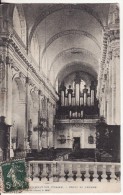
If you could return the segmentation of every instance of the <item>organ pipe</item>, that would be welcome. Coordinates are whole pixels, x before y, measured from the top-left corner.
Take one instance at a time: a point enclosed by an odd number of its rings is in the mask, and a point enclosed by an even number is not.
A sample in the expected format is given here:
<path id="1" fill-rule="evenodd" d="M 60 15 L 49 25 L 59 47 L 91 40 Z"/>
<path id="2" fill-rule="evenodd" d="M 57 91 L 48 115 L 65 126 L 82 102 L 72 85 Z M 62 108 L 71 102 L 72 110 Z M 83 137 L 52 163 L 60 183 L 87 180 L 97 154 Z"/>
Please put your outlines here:
<path id="1" fill-rule="evenodd" d="M 80 106 L 84 105 L 83 104 L 83 97 L 80 97 Z"/>
<path id="2" fill-rule="evenodd" d="M 87 96 L 88 88 L 87 90 L 86 85 L 84 86 L 85 88 L 83 89 L 84 99 L 84 106 L 88 105 L 87 104 Z"/>
<path id="3" fill-rule="evenodd" d="M 79 73 L 76 73 L 75 84 L 75 102 L 77 106 L 79 106 L 80 94 L 80 83 L 81 81 Z"/>
<path id="4" fill-rule="evenodd" d="M 91 101 L 90 94 L 88 94 L 87 99 L 87 105 L 90 106 L 91 105 Z"/>
<path id="5" fill-rule="evenodd" d="M 81 81 L 77 78 L 75 81 L 74 85 L 75 87 L 75 94 L 74 96 L 74 92 L 72 88 L 71 89 L 71 85 L 69 85 L 69 88 L 67 90 L 67 95 L 66 92 L 66 87 L 63 85 L 62 84 L 60 95 L 61 93 L 61 106 L 94 106 L 95 104 L 95 89 L 94 82 L 91 82 L 91 84 L 90 89 L 88 94 L 88 90 L 85 84 L 85 87 L 84 85 L 83 93 L 80 92 L 80 83 Z"/>
<path id="6" fill-rule="evenodd" d="M 71 89 L 71 85 L 69 85 L 68 94 L 68 104 L 69 106 L 72 105 L 72 96 L 73 90 Z"/>
<path id="7" fill-rule="evenodd" d="M 69 93 L 68 96 L 68 105 L 72 105 L 72 94 Z"/>
<path id="8" fill-rule="evenodd" d="M 61 106 L 64 106 L 65 104 L 65 98 L 64 91 L 61 91 Z"/>
<path id="9" fill-rule="evenodd" d="M 81 81 L 80 77 L 77 75 L 74 82 L 74 91 L 71 87 L 71 84 L 67 90 L 63 83 L 61 86 L 60 92 L 61 106 L 66 106 L 65 111 L 62 107 L 61 111 L 60 109 L 61 115 L 66 115 L 70 118 L 83 118 L 90 114 L 90 111 L 95 114 L 95 112 L 98 112 L 94 109 L 90 109 L 87 107 L 96 106 L 98 105 L 96 104 L 95 103 L 95 87 L 94 82 L 91 82 L 91 84 L 90 88 L 87 89 L 86 85 L 84 85 L 84 88 L 82 92 L 80 88 Z M 73 88 L 73 85 L 72 86 Z"/>
<path id="10" fill-rule="evenodd" d="M 79 106 L 79 102 L 80 94 L 80 84 L 77 83 L 75 86 L 75 95 L 76 105 Z"/>
<path id="11" fill-rule="evenodd" d="M 65 96 L 66 86 L 65 88 L 64 83 L 62 83 L 61 88 L 61 106 L 65 106 Z"/>
<path id="12" fill-rule="evenodd" d="M 65 96 L 65 106 L 68 106 L 68 96 Z"/>
<path id="13" fill-rule="evenodd" d="M 95 101 L 94 103 L 95 99 L 95 89 L 94 82 L 92 80 L 90 88 L 91 102 L 91 106 L 95 106 L 94 105 Z"/>
<path id="14" fill-rule="evenodd" d="M 91 106 L 95 105 L 94 104 L 94 90 L 91 90 Z"/>

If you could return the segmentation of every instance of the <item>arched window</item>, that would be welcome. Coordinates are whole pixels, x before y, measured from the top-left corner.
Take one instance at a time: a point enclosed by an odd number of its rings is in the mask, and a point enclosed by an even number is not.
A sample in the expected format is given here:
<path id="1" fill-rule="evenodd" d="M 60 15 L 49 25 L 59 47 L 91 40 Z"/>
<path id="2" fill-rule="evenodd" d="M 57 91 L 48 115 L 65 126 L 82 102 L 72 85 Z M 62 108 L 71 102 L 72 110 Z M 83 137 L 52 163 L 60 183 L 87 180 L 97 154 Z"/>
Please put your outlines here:
<path id="1" fill-rule="evenodd" d="M 13 16 L 13 25 L 14 29 L 18 35 L 22 40 L 25 45 L 26 43 L 26 23 L 24 15 L 24 11 L 23 10 L 22 5 L 18 5 L 14 7 Z"/>

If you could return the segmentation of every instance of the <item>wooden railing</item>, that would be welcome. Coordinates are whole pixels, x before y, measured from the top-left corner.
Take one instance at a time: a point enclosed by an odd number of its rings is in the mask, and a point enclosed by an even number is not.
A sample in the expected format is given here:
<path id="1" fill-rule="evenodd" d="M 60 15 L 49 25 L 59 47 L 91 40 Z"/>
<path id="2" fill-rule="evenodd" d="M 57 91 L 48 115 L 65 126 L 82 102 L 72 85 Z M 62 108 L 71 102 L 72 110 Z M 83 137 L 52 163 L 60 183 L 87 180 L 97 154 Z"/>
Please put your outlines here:
<path id="1" fill-rule="evenodd" d="M 71 181 L 75 181 L 75 182 L 79 181 L 86 182 L 119 182 L 120 180 L 120 163 L 116 163 L 96 162 L 85 162 L 57 161 L 30 161 L 28 162 L 29 174 L 29 178 L 34 182 L 38 181 L 45 182 L 51 181 L 56 182 Z"/>

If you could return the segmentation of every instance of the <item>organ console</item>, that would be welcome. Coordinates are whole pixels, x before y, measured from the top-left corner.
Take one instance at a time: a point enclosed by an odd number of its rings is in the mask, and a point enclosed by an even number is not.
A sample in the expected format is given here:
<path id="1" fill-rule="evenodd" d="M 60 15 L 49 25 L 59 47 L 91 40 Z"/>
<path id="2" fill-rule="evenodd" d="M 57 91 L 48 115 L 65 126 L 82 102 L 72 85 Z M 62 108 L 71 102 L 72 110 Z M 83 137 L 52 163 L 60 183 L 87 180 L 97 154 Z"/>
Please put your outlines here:
<path id="1" fill-rule="evenodd" d="M 92 86 L 88 87 L 85 85 L 84 84 L 84 89 L 81 89 L 80 87 L 82 80 L 79 76 L 80 75 L 76 74 L 76 77 L 72 86 L 70 84 L 68 89 L 67 90 L 65 86 L 63 82 L 61 85 L 60 92 L 60 103 L 58 111 L 58 115 L 60 114 L 65 116 L 63 117 L 72 118 L 82 118 L 87 116 L 88 115 L 98 114 L 99 109 L 98 108 L 98 102 L 96 98 L 96 87 L 93 80 L 91 83 L 91 85 Z M 71 88 L 73 87 L 73 89 Z M 66 92 L 67 91 L 67 94 Z"/>

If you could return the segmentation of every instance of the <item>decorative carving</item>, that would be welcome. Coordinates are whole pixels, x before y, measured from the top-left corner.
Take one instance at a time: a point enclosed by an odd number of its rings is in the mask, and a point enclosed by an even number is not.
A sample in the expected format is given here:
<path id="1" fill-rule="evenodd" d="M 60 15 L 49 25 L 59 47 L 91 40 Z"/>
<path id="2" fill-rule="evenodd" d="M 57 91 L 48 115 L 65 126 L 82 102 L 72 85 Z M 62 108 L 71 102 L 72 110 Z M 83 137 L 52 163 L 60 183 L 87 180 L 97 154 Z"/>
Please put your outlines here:
<path id="1" fill-rule="evenodd" d="M 118 29 L 114 30 L 110 30 L 109 35 L 110 33 L 110 41 L 112 41 L 120 38 L 120 30 Z"/>
<path id="2" fill-rule="evenodd" d="M 24 87 L 26 83 L 26 76 L 21 72 L 19 72 L 19 78 L 23 84 Z"/>
<path id="3" fill-rule="evenodd" d="M 113 25 L 111 24 L 115 25 L 113 24 L 119 24 L 119 8 L 117 4 L 112 4 L 110 5 L 109 16 L 109 22 L 108 20 L 109 25 Z"/>
<path id="4" fill-rule="evenodd" d="M 113 50 L 113 56 L 116 57 L 120 57 L 120 48 L 117 48 Z"/>
<path id="5" fill-rule="evenodd" d="M 103 42 L 103 50 L 102 57 L 100 65 L 100 70 L 98 78 L 99 78 L 98 81 L 99 81 L 97 91 L 97 97 L 99 97 L 103 91 L 104 90 L 100 90 L 102 89 L 102 84 L 104 72 L 105 63 L 106 63 L 107 52 L 108 38 L 109 36 L 107 28 L 104 33 Z"/>
<path id="6" fill-rule="evenodd" d="M 5 67 L 1 54 L 0 56 L 0 84 L 2 82 L 5 76 Z"/>
<path id="7" fill-rule="evenodd" d="M 12 80 L 13 80 L 18 77 L 19 77 L 19 70 L 16 66 L 12 65 Z"/>
<path id="8" fill-rule="evenodd" d="M 107 74 L 105 72 L 104 77 L 105 82 L 107 79 Z"/>

